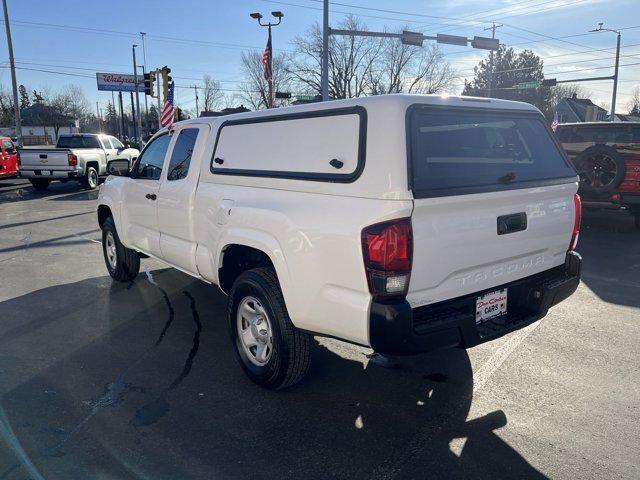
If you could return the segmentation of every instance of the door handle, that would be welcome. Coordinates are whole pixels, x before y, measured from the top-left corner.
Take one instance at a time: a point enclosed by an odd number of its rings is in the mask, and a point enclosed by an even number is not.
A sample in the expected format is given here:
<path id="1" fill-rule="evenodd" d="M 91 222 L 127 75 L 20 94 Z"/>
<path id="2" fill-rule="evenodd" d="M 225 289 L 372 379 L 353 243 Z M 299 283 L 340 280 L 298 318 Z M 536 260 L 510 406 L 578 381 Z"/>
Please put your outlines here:
<path id="1" fill-rule="evenodd" d="M 526 212 L 519 213 L 501 216 L 497 218 L 497 231 L 498 235 L 502 235 L 516 232 L 526 230 L 527 226 L 527 219 Z"/>
<path id="2" fill-rule="evenodd" d="M 145 196 L 147 199 L 155 201 L 157 198 L 156 194 L 146 194 Z"/>

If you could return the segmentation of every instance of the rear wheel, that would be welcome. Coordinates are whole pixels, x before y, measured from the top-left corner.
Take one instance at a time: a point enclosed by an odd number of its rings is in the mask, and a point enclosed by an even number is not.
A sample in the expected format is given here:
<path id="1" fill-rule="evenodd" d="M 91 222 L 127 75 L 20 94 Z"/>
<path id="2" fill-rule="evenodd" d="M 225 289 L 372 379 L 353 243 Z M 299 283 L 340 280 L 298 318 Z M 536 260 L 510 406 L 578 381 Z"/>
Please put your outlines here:
<path id="1" fill-rule="evenodd" d="M 126 248 L 120 241 L 114 223 L 113 218 L 109 217 L 104 223 L 102 227 L 102 243 L 105 262 L 108 272 L 113 279 L 122 282 L 127 282 L 136 277 L 139 272 L 140 264 L 140 257 L 136 251 Z"/>
<path id="2" fill-rule="evenodd" d="M 88 166 L 84 177 L 82 181 L 83 187 L 88 190 L 93 190 L 98 187 L 99 181 L 99 177 L 96 168 L 92 166 Z"/>
<path id="3" fill-rule="evenodd" d="M 50 182 L 50 180 L 37 179 L 31 179 L 30 182 L 35 190 L 38 191 L 44 191 L 48 189 Z"/>
<path id="4" fill-rule="evenodd" d="M 296 329 L 290 320 L 275 272 L 272 268 L 258 268 L 244 272 L 234 283 L 229 299 L 228 320 L 232 340 L 236 354 L 241 366 L 250 379 L 260 386 L 271 389 L 283 389 L 300 381 L 307 373 L 310 361 L 310 336 Z"/>

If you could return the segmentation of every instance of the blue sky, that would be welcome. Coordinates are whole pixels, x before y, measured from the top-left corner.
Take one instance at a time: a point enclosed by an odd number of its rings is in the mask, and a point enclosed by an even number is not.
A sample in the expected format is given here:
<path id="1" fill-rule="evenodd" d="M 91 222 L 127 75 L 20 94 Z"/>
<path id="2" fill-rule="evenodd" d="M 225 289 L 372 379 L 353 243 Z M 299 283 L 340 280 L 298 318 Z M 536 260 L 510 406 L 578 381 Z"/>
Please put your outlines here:
<path id="1" fill-rule="evenodd" d="M 314 23 L 322 21 L 321 2 L 317 0 L 222 0 L 136 1 L 8 0 L 19 81 L 32 89 L 47 87 L 54 91 L 69 83 L 80 85 L 91 102 L 99 101 L 102 108 L 111 98 L 111 93 L 96 90 L 95 72 L 131 72 L 131 43 L 140 43 L 138 32 L 146 32 L 147 65 L 152 68 L 171 65 L 176 85 L 186 87 L 200 82 L 206 72 L 221 82 L 231 94 L 240 79 L 239 59 L 242 49 L 264 49 L 266 29 L 260 29 L 248 15 L 252 11 L 268 12 L 281 9 L 285 15 L 283 22 L 274 32 L 274 49 L 290 49 L 290 41 Z M 610 33 L 584 34 L 601 22 L 611 28 L 639 27 L 624 29 L 622 39 L 621 71 L 617 110 L 624 113 L 633 88 L 640 85 L 640 1 L 635 0 L 496 0 L 489 2 L 462 0 L 336 0 L 331 6 L 331 23 L 336 23 L 348 13 L 360 15 L 369 28 L 396 30 L 409 24 L 415 31 L 490 36 L 484 29 L 492 20 L 504 24 L 496 35 L 503 43 L 533 50 L 544 59 L 546 76 L 561 79 L 608 75 L 612 73 L 615 34 Z M 482 51 L 446 45 L 444 51 L 461 78 L 471 77 L 473 67 L 483 55 Z M 599 103 L 609 107 L 611 98 L 612 81 L 582 83 Z M 11 85 L 5 37 L 3 31 L 0 46 L 0 82 L 6 89 Z M 188 109 L 195 106 L 194 89 L 178 88 L 176 94 L 178 104 Z M 49 73 L 35 70 L 48 70 L 67 74 Z M 592 49 L 612 49 L 593 52 Z"/>

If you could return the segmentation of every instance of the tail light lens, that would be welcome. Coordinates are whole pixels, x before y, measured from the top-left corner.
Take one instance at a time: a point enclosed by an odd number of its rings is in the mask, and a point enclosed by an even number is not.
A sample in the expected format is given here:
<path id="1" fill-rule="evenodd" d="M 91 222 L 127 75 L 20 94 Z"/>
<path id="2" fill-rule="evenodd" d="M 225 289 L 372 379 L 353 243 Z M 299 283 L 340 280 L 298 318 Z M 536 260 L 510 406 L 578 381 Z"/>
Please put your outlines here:
<path id="1" fill-rule="evenodd" d="M 68 165 L 71 166 L 77 166 L 78 160 L 76 155 L 72 153 L 68 154 Z"/>
<path id="2" fill-rule="evenodd" d="M 410 218 L 396 220 L 380 223 L 364 228 L 362 232 L 362 245 L 365 268 L 370 292 L 375 298 L 404 297 L 408 289 L 412 263 L 413 247 L 413 239 L 411 222 Z"/>
<path id="3" fill-rule="evenodd" d="M 581 221 L 581 201 L 580 196 L 576 193 L 574 197 L 575 214 L 574 221 L 573 231 L 568 251 L 574 251 L 576 247 L 578 240 Z"/>

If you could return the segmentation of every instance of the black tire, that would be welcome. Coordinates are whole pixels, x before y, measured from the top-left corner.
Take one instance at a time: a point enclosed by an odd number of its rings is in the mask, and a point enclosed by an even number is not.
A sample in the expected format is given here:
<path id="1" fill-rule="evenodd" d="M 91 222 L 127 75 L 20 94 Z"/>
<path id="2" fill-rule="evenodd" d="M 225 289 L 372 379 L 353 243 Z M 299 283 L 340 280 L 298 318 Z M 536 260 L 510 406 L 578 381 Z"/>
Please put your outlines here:
<path id="1" fill-rule="evenodd" d="M 290 320 L 275 271 L 271 268 L 259 268 L 243 272 L 234 283 L 228 300 L 228 319 L 232 343 L 241 367 L 250 379 L 257 384 L 268 389 L 283 389 L 297 383 L 307 374 L 310 362 L 310 336 L 296 329 Z M 272 347 L 268 359 L 264 365 L 256 365 L 247 355 L 238 331 L 238 309 L 241 303 L 250 298 L 254 298 L 259 302 L 267 316 L 272 335 Z"/>
<path id="2" fill-rule="evenodd" d="M 602 195 L 611 193 L 618 187 L 625 177 L 626 171 L 625 163 L 622 157 L 614 148 L 603 145 L 596 145 L 586 149 L 576 157 L 574 163 L 580 177 L 580 188 L 582 192 L 595 195 Z"/>
<path id="3" fill-rule="evenodd" d="M 140 258 L 138 253 L 134 250 L 126 248 L 120 241 L 114 223 L 113 218 L 109 216 L 102 226 L 102 247 L 106 266 L 110 276 L 115 280 L 121 282 L 127 282 L 132 280 L 138 275 L 140 267 Z M 107 252 L 110 245 L 109 238 L 110 234 L 115 248 L 115 259 L 112 263 Z"/>
<path id="4" fill-rule="evenodd" d="M 82 185 L 84 189 L 89 190 L 93 190 L 98 187 L 99 183 L 99 177 L 98 172 L 96 168 L 92 166 L 88 166 L 86 169 L 85 175 L 82 180 Z"/>
<path id="5" fill-rule="evenodd" d="M 47 190 L 51 181 L 50 180 L 36 179 L 30 179 L 30 182 L 35 190 L 38 191 L 43 191 Z"/>

